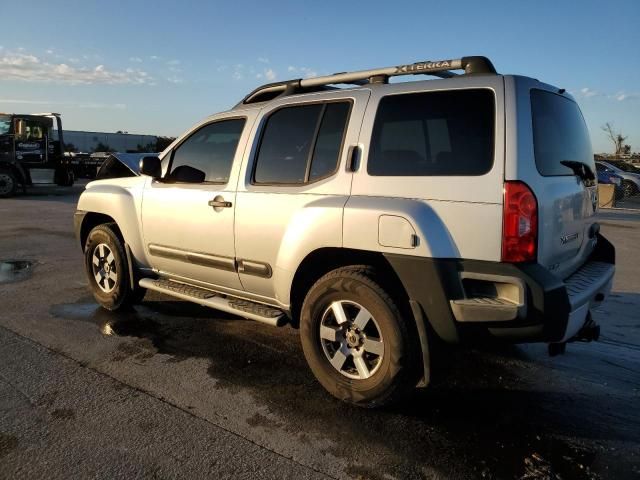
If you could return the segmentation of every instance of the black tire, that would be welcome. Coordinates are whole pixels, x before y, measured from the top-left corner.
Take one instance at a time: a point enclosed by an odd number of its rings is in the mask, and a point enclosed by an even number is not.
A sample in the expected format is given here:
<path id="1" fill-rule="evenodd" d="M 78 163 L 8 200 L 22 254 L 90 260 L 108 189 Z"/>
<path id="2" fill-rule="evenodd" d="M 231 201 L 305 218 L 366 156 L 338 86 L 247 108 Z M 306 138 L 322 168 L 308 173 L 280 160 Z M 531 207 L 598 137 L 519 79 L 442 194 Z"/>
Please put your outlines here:
<path id="1" fill-rule="evenodd" d="M 59 168 L 55 174 L 55 181 L 58 186 L 64 187 L 68 187 L 73 186 L 75 179 L 74 174 L 72 170 L 63 168 Z"/>
<path id="2" fill-rule="evenodd" d="M 638 188 L 633 182 L 626 180 L 624 180 L 622 186 L 624 197 L 627 198 L 636 195 L 638 192 Z"/>
<path id="3" fill-rule="evenodd" d="M 16 192 L 18 184 L 18 180 L 14 173 L 10 170 L 6 169 L 0 169 L 0 198 L 8 198 L 14 196 Z"/>
<path id="4" fill-rule="evenodd" d="M 141 301 L 147 291 L 139 286 L 131 286 L 128 264 L 123 242 L 115 232 L 115 224 L 102 224 L 92 229 L 87 238 L 84 249 L 85 257 L 85 267 L 90 286 L 95 299 L 103 308 L 112 311 L 128 308 L 132 305 Z M 98 265 L 94 267 L 94 255 L 98 260 Z M 111 253 L 113 258 L 100 254 Z M 102 280 L 100 286 L 96 277 L 99 276 Z M 110 277 L 111 272 L 116 274 Z"/>
<path id="5" fill-rule="evenodd" d="M 418 354 L 419 346 L 417 337 L 411 333 L 394 300 L 375 280 L 375 271 L 369 267 L 349 266 L 331 271 L 318 280 L 309 291 L 302 306 L 300 332 L 303 350 L 309 366 L 317 379 L 327 391 L 340 400 L 362 407 L 372 408 L 388 404 L 400 399 L 416 385 L 421 364 Z M 344 302 L 344 306 L 354 302 L 368 311 L 375 322 L 384 346 L 384 353 L 368 378 L 349 378 L 345 372 L 332 365 L 329 359 L 330 353 L 325 353 L 327 341 L 321 339 L 320 329 L 324 318 L 332 315 L 329 311 L 333 302 Z M 346 344 L 346 336 L 343 332 L 338 334 L 343 343 L 337 343 L 342 349 Z M 355 365 L 355 355 L 350 359 Z"/>

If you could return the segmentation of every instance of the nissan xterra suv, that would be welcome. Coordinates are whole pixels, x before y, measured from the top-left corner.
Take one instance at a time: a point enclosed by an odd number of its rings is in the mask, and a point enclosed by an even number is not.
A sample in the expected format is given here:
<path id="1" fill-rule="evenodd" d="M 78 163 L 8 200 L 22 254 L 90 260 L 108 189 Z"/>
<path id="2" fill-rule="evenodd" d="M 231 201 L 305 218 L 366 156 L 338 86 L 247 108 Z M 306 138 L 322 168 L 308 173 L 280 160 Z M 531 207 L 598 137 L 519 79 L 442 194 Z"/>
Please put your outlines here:
<path id="1" fill-rule="evenodd" d="M 614 248 L 599 232 L 594 161 L 587 129 L 578 105 L 566 91 L 527 77 L 498 74 L 486 57 L 467 57 L 272 83 L 257 88 L 229 111 L 211 116 L 194 126 L 157 157 L 142 158 L 140 176 L 91 182 L 80 198 L 74 226 L 84 252 L 87 275 L 96 300 L 106 309 L 117 310 L 141 301 L 147 289 L 275 326 L 287 323 L 299 328 L 304 354 L 316 378 L 334 397 L 369 408 L 390 402 L 415 387 L 430 383 L 432 342 L 458 343 L 498 338 L 510 342 L 547 342 L 557 354 L 569 340 L 597 340 L 599 329 L 589 313 L 610 292 L 614 271 Z M 425 74 L 439 79 L 389 83 L 392 77 Z"/>

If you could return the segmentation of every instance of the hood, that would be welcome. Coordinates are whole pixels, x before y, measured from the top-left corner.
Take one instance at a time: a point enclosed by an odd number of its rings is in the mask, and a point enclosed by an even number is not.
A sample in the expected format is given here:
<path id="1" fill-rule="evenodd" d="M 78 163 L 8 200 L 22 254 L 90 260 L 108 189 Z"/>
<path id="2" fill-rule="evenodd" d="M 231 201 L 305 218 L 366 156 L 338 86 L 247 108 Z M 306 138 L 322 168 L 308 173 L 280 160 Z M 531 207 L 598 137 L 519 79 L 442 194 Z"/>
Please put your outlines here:
<path id="1" fill-rule="evenodd" d="M 139 163 L 142 158 L 148 156 L 157 156 L 157 153 L 122 153 L 116 152 L 110 154 L 100 167 L 96 175 L 96 180 L 97 180 L 135 176 L 139 176 Z"/>

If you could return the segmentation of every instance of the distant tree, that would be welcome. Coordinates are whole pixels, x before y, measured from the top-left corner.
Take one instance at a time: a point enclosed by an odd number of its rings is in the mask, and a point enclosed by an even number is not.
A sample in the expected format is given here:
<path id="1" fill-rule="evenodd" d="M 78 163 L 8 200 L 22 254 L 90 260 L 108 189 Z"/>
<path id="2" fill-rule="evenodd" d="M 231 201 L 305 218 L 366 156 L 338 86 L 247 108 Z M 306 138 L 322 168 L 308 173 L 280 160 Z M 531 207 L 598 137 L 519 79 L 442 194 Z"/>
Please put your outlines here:
<path id="1" fill-rule="evenodd" d="M 629 144 L 625 144 L 622 149 L 622 153 L 625 155 L 630 155 L 631 153 L 631 147 Z"/>
<path id="2" fill-rule="evenodd" d="M 155 152 L 161 152 L 165 150 L 175 139 L 175 137 L 157 137 Z"/>
<path id="3" fill-rule="evenodd" d="M 64 146 L 65 151 L 68 152 L 74 152 L 74 153 L 78 152 L 78 148 L 72 143 L 65 143 Z"/>
<path id="4" fill-rule="evenodd" d="M 114 152 L 115 150 L 111 148 L 111 147 L 107 145 L 102 143 L 103 142 L 98 142 L 94 149 L 94 152 Z"/>
<path id="5" fill-rule="evenodd" d="M 608 122 L 600 128 L 605 132 L 610 141 L 614 144 L 614 150 L 615 155 L 620 155 L 625 153 L 625 147 L 624 142 L 628 137 L 623 135 L 619 132 L 615 132 L 612 124 Z"/>

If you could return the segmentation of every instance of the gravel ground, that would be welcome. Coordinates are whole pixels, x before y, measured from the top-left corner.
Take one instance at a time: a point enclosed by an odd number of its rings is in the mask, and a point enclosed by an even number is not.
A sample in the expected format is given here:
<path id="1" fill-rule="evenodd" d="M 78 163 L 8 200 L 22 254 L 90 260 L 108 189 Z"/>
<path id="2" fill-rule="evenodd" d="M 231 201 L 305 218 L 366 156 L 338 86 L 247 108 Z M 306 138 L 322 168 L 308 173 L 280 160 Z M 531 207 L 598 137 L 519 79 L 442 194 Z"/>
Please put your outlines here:
<path id="1" fill-rule="evenodd" d="M 0 478 L 203 478 L 502 478 L 640 478 L 640 260 L 640 213 L 611 211 L 601 216 L 602 231 L 617 246 L 618 268 L 613 294 L 595 315 L 604 330 L 600 342 L 569 344 L 565 356 L 548 358 L 544 344 L 452 350 L 441 360 L 448 377 L 427 390 L 421 390 L 401 406 L 373 411 L 352 408 L 330 398 L 315 381 L 304 362 L 297 331 L 288 327 L 274 328 L 152 294 L 131 313 L 113 314 L 98 308 L 87 289 L 80 249 L 73 237 L 72 216 L 80 189 L 37 188 L 25 196 L 0 201 L 0 261 L 27 260 L 34 264 L 19 274 L 0 269 Z"/>

